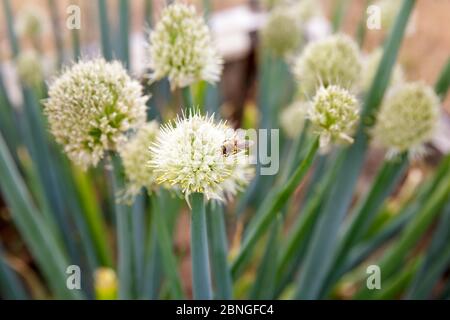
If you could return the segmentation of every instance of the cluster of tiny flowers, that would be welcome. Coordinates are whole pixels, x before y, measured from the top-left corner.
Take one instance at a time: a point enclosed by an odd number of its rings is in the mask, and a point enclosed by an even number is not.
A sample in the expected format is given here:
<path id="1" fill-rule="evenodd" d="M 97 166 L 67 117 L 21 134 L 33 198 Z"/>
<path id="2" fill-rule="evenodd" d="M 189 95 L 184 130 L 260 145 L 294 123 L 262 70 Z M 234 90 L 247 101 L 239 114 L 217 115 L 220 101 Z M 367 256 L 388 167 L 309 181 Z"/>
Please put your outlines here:
<path id="1" fill-rule="evenodd" d="M 150 77 L 152 81 L 160 79 L 164 77 L 168 77 L 172 89 L 186 87 L 198 81 L 203 80 L 213 83 L 218 81 L 222 72 L 223 62 L 216 49 L 213 44 L 209 29 L 203 18 L 197 15 L 194 6 L 178 3 L 174 3 L 163 10 L 161 19 L 157 24 L 155 28 L 150 34 L 149 57 L 149 66 L 152 71 Z"/>
<path id="2" fill-rule="evenodd" d="M 16 62 L 17 70 L 19 77 L 27 86 L 32 87 L 36 87 L 40 85 L 44 80 L 44 72 L 41 59 L 36 51 L 32 50 L 27 50 L 19 54 Z"/>
<path id="3" fill-rule="evenodd" d="M 364 65 L 364 70 L 362 74 L 361 86 L 364 92 L 368 92 L 373 81 L 379 66 L 382 58 L 383 52 L 381 48 L 379 48 L 366 57 L 365 57 L 363 65 Z M 402 67 L 398 64 L 395 64 L 394 68 L 393 68 L 389 85 L 394 86 L 398 85 L 404 82 L 404 76 Z"/>
<path id="4" fill-rule="evenodd" d="M 388 149 L 388 158 L 403 152 L 408 152 L 410 156 L 416 156 L 421 154 L 424 149 L 424 145 L 432 136 L 438 124 L 439 110 L 439 100 L 433 89 L 422 83 L 419 82 L 415 83 L 407 83 L 391 89 L 388 93 L 379 111 L 373 133 L 374 138 L 383 146 Z"/>
<path id="5" fill-rule="evenodd" d="M 295 52 L 299 47 L 303 41 L 302 26 L 298 18 L 290 8 L 283 6 L 284 7 L 275 8 L 269 15 L 267 22 L 262 31 L 262 42 L 275 56 L 286 57 Z"/>
<path id="6" fill-rule="evenodd" d="M 71 67 L 52 83 L 49 89 L 49 97 L 45 102 L 45 113 L 48 118 L 50 129 L 57 142 L 61 144 L 70 159 L 84 168 L 95 165 L 103 158 L 105 151 L 113 150 L 126 141 L 126 131 L 140 127 L 145 123 L 146 115 L 146 105 L 147 97 L 142 95 L 142 88 L 138 81 L 132 80 L 119 62 L 107 62 L 103 59 L 99 58 L 91 61 L 81 61 Z"/>
<path id="7" fill-rule="evenodd" d="M 308 96 L 313 96 L 316 90 L 321 86 L 337 85 L 346 89 L 352 89 L 359 83 L 362 68 L 362 64 L 360 60 L 360 55 L 358 47 L 354 41 L 346 35 L 338 34 L 308 44 L 295 63 L 293 72 L 300 85 L 301 90 Z"/>
<path id="8" fill-rule="evenodd" d="M 192 113 L 188 116 L 178 118 L 174 123 L 170 123 L 162 127 L 156 141 L 150 149 L 152 154 L 150 164 L 154 171 L 158 183 L 165 183 L 183 191 L 187 200 L 190 193 L 202 193 L 209 199 L 224 201 L 247 185 L 254 173 L 249 161 L 245 148 L 240 148 L 237 139 L 237 133 L 223 122 L 215 123 L 212 116 L 202 116 L 196 113 Z"/>
<path id="9" fill-rule="evenodd" d="M 140 128 L 132 138 L 119 148 L 119 153 L 122 160 L 126 178 L 127 178 L 127 186 L 125 194 L 126 198 L 132 198 L 140 192 L 144 186 L 150 193 L 155 186 L 155 179 L 153 169 L 148 164 L 151 158 L 148 150 L 149 148 L 155 140 L 159 130 L 159 125 L 157 121 L 151 121 Z"/>
<path id="10" fill-rule="evenodd" d="M 39 7 L 33 6 L 28 6 L 19 12 L 16 22 L 15 27 L 17 33 L 21 36 L 26 37 L 33 40 L 37 40 L 39 36 L 41 36 L 47 28 L 46 22 L 47 18 L 45 14 Z"/>
<path id="11" fill-rule="evenodd" d="M 299 135 L 303 129 L 307 112 L 309 107 L 309 103 L 302 101 L 296 101 L 290 105 L 281 112 L 280 119 L 280 124 L 287 137 L 293 139 Z"/>
<path id="12" fill-rule="evenodd" d="M 401 5 L 401 1 L 383 0 L 379 0 L 374 3 L 374 5 L 379 7 L 380 8 L 381 20 L 381 26 L 384 30 L 389 31 L 393 25 L 395 21 L 395 19 L 397 15 L 400 10 Z"/>
<path id="13" fill-rule="evenodd" d="M 326 88 L 320 87 L 313 99 L 311 106 L 308 111 L 308 117 L 316 129 L 316 131 L 320 138 L 320 147 L 326 150 L 330 143 L 335 142 L 340 142 L 353 143 L 353 139 L 351 136 L 359 119 L 359 105 L 356 99 L 348 90 L 335 86 L 329 86 Z"/>

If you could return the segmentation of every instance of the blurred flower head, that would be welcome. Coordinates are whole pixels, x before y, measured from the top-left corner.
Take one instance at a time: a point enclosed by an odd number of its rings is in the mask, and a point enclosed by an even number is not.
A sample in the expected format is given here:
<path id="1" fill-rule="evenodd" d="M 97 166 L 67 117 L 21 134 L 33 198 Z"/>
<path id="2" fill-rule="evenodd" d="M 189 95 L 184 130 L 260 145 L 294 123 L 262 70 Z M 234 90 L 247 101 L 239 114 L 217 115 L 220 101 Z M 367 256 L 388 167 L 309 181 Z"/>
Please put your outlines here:
<path id="1" fill-rule="evenodd" d="M 320 86 L 326 87 L 330 85 L 336 85 L 349 90 L 353 89 L 357 84 L 359 80 L 362 68 L 358 46 L 350 37 L 342 34 L 338 34 L 308 44 L 300 56 L 295 63 L 293 72 L 296 78 L 299 82 L 300 88 L 307 96 L 311 97 Z"/>
<path id="2" fill-rule="evenodd" d="M 285 7 L 290 8 L 293 13 L 296 17 L 300 23 L 304 23 L 308 20 L 315 16 L 320 14 L 320 7 L 317 0 L 264 0 L 263 3 L 264 7 L 268 9 L 275 9 L 279 7 Z"/>
<path id="3" fill-rule="evenodd" d="M 182 190 L 186 198 L 192 193 L 203 193 L 207 199 L 213 199 L 223 201 L 235 194 L 245 186 L 253 176 L 253 169 L 250 165 L 246 150 L 244 138 L 239 137 L 238 133 L 223 122 L 215 122 L 213 116 L 203 116 L 192 111 L 188 116 L 184 116 L 162 127 L 154 145 L 150 149 L 152 154 L 150 163 L 154 170 L 158 183 L 167 183 Z"/>
<path id="4" fill-rule="evenodd" d="M 280 119 L 280 123 L 281 127 L 287 136 L 292 139 L 298 137 L 303 129 L 307 112 L 309 107 L 309 103 L 304 101 L 296 101 L 290 105 L 281 112 Z"/>
<path id="5" fill-rule="evenodd" d="M 294 53 L 299 48 L 303 41 L 303 37 L 302 26 L 299 20 L 290 7 L 286 6 L 278 7 L 272 10 L 264 27 L 261 32 L 263 45 L 269 49 L 274 55 L 281 57 L 286 57 Z"/>
<path id="6" fill-rule="evenodd" d="M 46 31 L 47 27 L 47 23 L 48 19 L 44 11 L 40 7 L 34 6 L 27 6 L 20 10 L 17 16 L 15 27 L 16 31 L 19 36 L 23 37 L 28 38 L 35 41 Z"/>
<path id="7" fill-rule="evenodd" d="M 133 197 L 138 194 L 144 186 L 150 193 L 155 187 L 155 179 L 152 167 L 149 166 L 150 158 L 149 148 L 153 142 L 154 142 L 159 131 L 159 125 L 157 121 L 152 121 L 139 128 L 135 135 L 119 148 L 119 153 L 122 160 L 126 178 L 127 178 L 127 187 L 125 193 L 126 198 Z"/>
<path id="8" fill-rule="evenodd" d="M 61 76 L 52 83 L 49 89 L 49 97 L 45 102 L 45 113 L 48 118 L 50 130 L 55 137 L 57 142 L 61 144 L 70 159 L 84 168 L 96 165 L 103 157 L 106 150 L 117 150 L 118 146 L 126 141 L 125 133 L 144 124 L 146 119 L 146 102 L 148 97 L 142 95 L 142 88 L 138 81 L 132 80 L 119 62 L 107 62 L 101 58 L 89 61 L 81 61 L 64 71 Z"/>
<path id="9" fill-rule="evenodd" d="M 396 17 L 399 12 L 402 3 L 401 1 L 383 0 L 379 0 L 374 3 L 374 4 L 380 8 L 381 18 L 381 26 L 384 30 L 389 31 L 393 25 Z"/>
<path id="10" fill-rule="evenodd" d="M 160 20 L 156 25 L 155 29 L 150 33 L 149 54 L 149 66 L 151 70 L 150 79 L 154 81 L 168 76 L 172 89 L 185 87 L 201 80 L 213 83 L 219 81 L 222 70 L 222 60 L 213 44 L 209 29 L 203 18 L 197 14 L 194 6 L 176 2 L 164 9 Z"/>
<path id="11" fill-rule="evenodd" d="M 367 92 L 370 88 L 374 79 L 380 63 L 383 53 L 382 49 L 380 47 L 374 51 L 364 58 L 363 66 L 362 79 L 362 87 L 363 91 Z M 389 85 L 394 86 L 398 85 L 404 82 L 404 75 L 402 67 L 398 63 L 394 65 L 391 76 Z"/>
<path id="12" fill-rule="evenodd" d="M 434 130 L 438 127 L 439 113 L 439 100 L 432 88 L 420 82 L 406 83 L 392 88 L 388 93 L 378 113 L 376 123 L 372 133 L 376 141 L 388 149 L 388 158 L 403 152 L 408 152 L 410 156 L 418 156 L 424 152 L 424 144 L 433 137 Z"/>
<path id="13" fill-rule="evenodd" d="M 308 111 L 308 117 L 314 126 L 316 131 L 320 138 L 320 147 L 325 150 L 331 143 L 340 142 L 353 143 L 353 139 L 351 136 L 359 119 L 359 105 L 357 99 L 346 89 L 334 85 L 326 87 L 320 87 L 313 99 L 311 106 Z"/>
<path id="14" fill-rule="evenodd" d="M 22 51 L 18 56 L 16 62 L 17 70 L 19 77 L 23 83 L 30 87 L 36 87 L 40 85 L 44 80 L 44 70 L 41 59 L 39 55 L 36 51 L 32 50 L 28 50 L 26 51 Z"/>

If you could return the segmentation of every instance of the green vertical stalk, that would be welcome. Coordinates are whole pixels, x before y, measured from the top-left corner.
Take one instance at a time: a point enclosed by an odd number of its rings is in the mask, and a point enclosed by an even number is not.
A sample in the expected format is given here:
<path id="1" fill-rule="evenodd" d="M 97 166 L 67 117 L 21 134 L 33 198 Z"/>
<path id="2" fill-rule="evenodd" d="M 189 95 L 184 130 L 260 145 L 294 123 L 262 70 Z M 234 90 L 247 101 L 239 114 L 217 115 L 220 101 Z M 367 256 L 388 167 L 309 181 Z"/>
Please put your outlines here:
<path id="1" fill-rule="evenodd" d="M 147 299 L 157 299 L 161 283 L 161 280 L 163 276 L 161 252 L 157 238 L 157 232 L 158 232 L 156 224 L 152 218 L 148 227 L 149 233 L 146 242 L 145 272 L 142 298 Z"/>
<path id="2" fill-rule="evenodd" d="M 133 254 L 133 264 L 134 268 L 132 273 L 133 275 L 133 281 L 135 284 L 135 293 L 137 297 L 141 296 L 143 289 L 143 283 L 141 280 L 144 276 L 144 263 L 145 247 L 144 249 L 145 242 L 144 238 L 145 232 L 145 215 L 144 217 L 145 209 L 145 198 L 143 194 L 137 195 L 131 208 L 131 212 L 130 223 L 132 242 Z"/>
<path id="3" fill-rule="evenodd" d="M 230 270 L 227 258 L 228 246 L 226 232 L 223 206 L 220 204 L 212 204 L 210 212 L 206 217 L 208 229 L 209 246 L 211 261 L 212 274 L 216 290 L 215 299 L 232 299 L 232 282 Z"/>
<path id="4" fill-rule="evenodd" d="M 75 29 L 71 30 L 71 37 L 72 41 L 73 57 L 74 61 L 78 61 L 79 60 L 81 56 L 80 39 L 79 30 Z"/>
<path id="5" fill-rule="evenodd" d="M 202 4 L 204 17 L 207 21 L 211 12 L 211 0 L 202 0 Z"/>
<path id="6" fill-rule="evenodd" d="M 112 60 L 113 55 L 112 53 L 112 49 L 110 37 L 110 32 L 108 18 L 108 11 L 107 7 L 106 0 L 98 0 L 99 19 L 101 36 L 102 50 L 103 55 L 106 60 Z"/>
<path id="7" fill-rule="evenodd" d="M 277 263 L 280 234 L 282 222 L 282 216 L 278 214 L 277 220 L 273 223 L 270 236 L 268 238 L 263 258 L 259 264 L 257 274 L 250 295 L 250 299 L 273 299 L 273 296 L 275 288 Z"/>
<path id="8" fill-rule="evenodd" d="M 363 47 L 366 34 L 367 27 L 366 24 L 367 19 L 366 16 L 366 10 L 368 6 L 369 2 L 369 0 L 365 0 L 364 5 L 364 11 L 358 24 L 356 37 L 359 47 Z"/>
<path id="9" fill-rule="evenodd" d="M 269 205 L 262 208 L 262 213 L 256 215 L 257 219 L 256 221 L 252 221 L 245 236 L 238 255 L 232 265 L 232 272 L 234 279 L 238 276 L 247 260 L 255 243 L 259 240 L 264 233 L 274 220 L 277 213 L 281 210 L 292 195 L 304 176 L 310 168 L 319 146 L 319 140 L 317 136 L 311 144 L 305 157 L 290 178 L 273 196 L 273 201 L 271 201 Z"/>
<path id="10" fill-rule="evenodd" d="M 129 31 L 130 33 L 129 18 L 130 13 L 129 10 L 129 4 L 128 0 L 120 0 L 119 7 L 120 16 L 119 14 L 120 34 L 121 54 L 121 58 L 127 68 L 130 68 L 129 41 Z"/>
<path id="11" fill-rule="evenodd" d="M 48 227 L 40 217 L 41 213 L 37 209 L 34 204 L 22 178 L 19 173 L 4 142 L 3 138 L 0 134 L 0 175 L 2 178 L 0 181 L 0 190 L 4 198 L 10 209 L 11 216 L 18 229 L 49 284 L 52 291 L 57 297 L 67 299 L 79 299 L 84 297 L 83 293 L 78 290 L 69 290 L 66 286 L 66 268 L 71 264 L 55 235 L 52 230 Z"/>
<path id="12" fill-rule="evenodd" d="M 116 227 L 118 251 L 118 264 L 119 286 L 119 299 L 131 299 L 133 290 L 132 275 L 132 255 L 133 255 L 131 243 L 131 238 L 130 213 L 124 205 L 117 203 L 115 197 L 118 191 L 122 190 L 123 186 L 123 177 L 121 171 L 121 166 L 118 158 L 114 155 L 110 155 L 110 164 L 112 167 L 107 169 L 110 178 L 112 190 L 112 200 L 114 203 L 114 210 Z"/>
<path id="13" fill-rule="evenodd" d="M 366 97 L 364 102 L 360 126 L 356 135 L 355 142 L 347 150 L 337 178 L 328 198 L 325 200 L 324 209 L 314 231 L 312 239 L 309 245 L 303 269 L 298 281 L 297 298 L 314 299 L 318 297 L 332 262 L 339 228 L 350 204 L 355 186 L 365 158 L 365 154 L 368 147 L 367 125 L 371 122 L 371 118 L 378 108 L 387 88 L 408 20 L 414 6 L 415 0 L 404 0 L 403 4 L 394 26 L 385 46 L 383 55 L 373 83 Z"/>
<path id="14" fill-rule="evenodd" d="M 384 255 L 381 259 L 378 264 L 383 273 L 383 277 L 386 279 L 393 275 L 404 262 L 410 249 L 412 249 L 422 236 L 434 220 L 446 203 L 450 198 L 450 171 L 449 169 L 442 180 L 431 195 L 416 214 L 411 222 L 407 226 L 402 233 L 399 239 L 390 249 L 386 251 Z M 371 297 L 373 293 L 369 292 L 366 288 L 362 288 L 356 295 L 355 297 L 364 299 Z"/>
<path id="15" fill-rule="evenodd" d="M 87 223 L 93 241 L 96 254 L 101 265 L 107 267 L 112 267 L 112 255 L 108 246 L 106 227 L 99 206 L 95 197 L 96 195 L 92 181 L 89 175 L 77 168 L 72 167 L 74 183 L 74 187 L 77 193 L 80 204 L 82 208 L 82 213 Z"/>
<path id="16" fill-rule="evenodd" d="M 446 63 L 440 74 L 440 75 L 436 83 L 434 88 L 436 93 L 440 96 L 441 100 L 444 100 L 450 86 L 450 58 L 448 58 Z"/>
<path id="17" fill-rule="evenodd" d="M 18 132 L 16 126 L 16 120 L 14 110 L 10 101 L 8 94 L 4 85 L 3 77 L 0 72 L 0 131 L 3 135 L 9 148 L 12 150 L 14 150 L 18 141 Z M 12 155 L 15 156 L 15 153 Z"/>
<path id="18" fill-rule="evenodd" d="M 29 298 L 27 293 L 22 283 L 19 278 L 15 273 L 9 266 L 6 260 L 5 254 L 2 246 L 0 242 L 0 296 L 4 299 L 24 300 Z"/>
<path id="19" fill-rule="evenodd" d="M 193 289 L 193 295 L 194 299 L 209 300 L 213 298 L 212 292 L 208 246 L 207 234 L 206 215 L 204 199 L 203 194 L 197 193 L 192 193 L 191 198 L 192 207 L 191 214 L 191 251 L 192 267 Z"/>
<path id="20" fill-rule="evenodd" d="M 415 300 L 420 299 L 427 299 L 431 297 L 433 288 L 442 276 L 446 269 L 450 263 L 450 200 L 445 208 L 442 216 L 434 233 L 433 239 L 429 248 L 425 254 L 425 258 L 419 270 L 415 275 L 411 285 L 407 293 L 407 298 Z"/>
<path id="21" fill-rule="evenodd" d="M 385 199 L 389 196 L 394 189 L 407 168 L 409 162 L 407 154 L 403 154 L 397 159 L 386 161 L 383 163 L 366 197 L 362 199 L 352 214 L 350 222 L 345 227 L 344 231 L 342 232 L 343 236 L 339 241 L 338 249 L 334 255 L 334 261 L 330 270 L 341 270 L 343 264 L 346 260 L 347 254 L 351 249 L 362 237 L 367 231 L 383 204 Z M 321 293 L 326 295 L 328 288 L 324 288 Z M 327 278 L 333 277 L 333 271 L 331 271 Z M 330 283 L 327 280 L 325 286 Z"/>
<path id="22" fill-rule="evenodd" d="M 167 213 L 162 210 L 158 197 L 152 197 L 151 206 L 152 204 L 152 213 L 155 224 L 156 238 L 162 258 L 162 264 L 164 268 L 165 275 L 167 276 L 172 298 L 177 299 L 183 299 L 184 296 L 181 282 L 178 270 L 177 261 L 173 251 L 172 242 L 169 231 L 168 224 L 163 215 Z"/>
<path id="23" fill-rule="evenodd" d="M 181 89 L 182 97 L 184 105 L 184 110 L 194 110 L 193 101 L 191 90 L 189 86 L 188 86 Z"/>
<path id="24" fill-rule="evenodd" d="M 54 37 L 54 41 L 57 52 L 57 66 L 61 66 L 64 60 L 64 50 L 61 29 L 58 22 L 58 12 L 59 14 L 58 2 L 54 0 L 48 0 L 48 6 L 50 11 L 53 33 Z"/>
<path id="25" fill-rule="evenodd" d="M 333 9 L 332 26 L 333 32 L 335 33 L 339 31 L 344 21 L 344 18 L 345 14 L 348 4 L 348 0 L 337 0 Z"/>
<path id="26" fill-rule="evenodd" d="M 145 0 L 145 2 L 144 19 L 146 23 L 148 28 L 151 28 L 153 24 L 153 0 Z"/>
<path id="27" fill-rule="evenodd" d="M 11 8 L 10 1 L 8 0 L 3 0 L 4 13 L 5 17 L 4 17 L 7 23 L 7 32 L 10 43 L 11 48 L 13 57 L 17 57 L 19 53 L 19 46 L 15 32 L 14 25 L 13 16 Z"/>

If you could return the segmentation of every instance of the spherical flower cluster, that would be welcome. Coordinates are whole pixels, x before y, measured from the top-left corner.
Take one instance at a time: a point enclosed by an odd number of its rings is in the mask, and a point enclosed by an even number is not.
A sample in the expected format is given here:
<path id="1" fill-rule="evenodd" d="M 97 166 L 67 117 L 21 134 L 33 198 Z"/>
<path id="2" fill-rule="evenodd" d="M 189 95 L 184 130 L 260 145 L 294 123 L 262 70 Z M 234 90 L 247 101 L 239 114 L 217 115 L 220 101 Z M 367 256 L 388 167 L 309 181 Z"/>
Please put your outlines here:
<path id="1" fill-rule="evenodd" d="M 376 2 L 373 4 L 377 6 L 380 8 L 381 20 L 381 26 L 384 30 L 389 31 L 393 25 L 395 21 L 395 19 L 401 7 L 401 1 L 384 0 L 380 0 Z"/>
<path id="2" fill-rule="evenodd" d="M 34 6 L 27 6 L 19 12 L 16 22 L 15 27 L 17 33 L 21 36 L 26 37 L 32 40 L 37 40 L 39 36 L 41 36 L 48 27 L 46 23 L 47 19 L 45 12 L 38 7 Z"/>
<path id="3" fill-rule="evenodd" d="M 291 8 L 294 14 L 302 23 L 306 23 L 307 22 L 314 17 L 317 16 L 321 15 L 321 9 L 319 4 L 318 1 L 314 0 L 294 0 L 291 6 Z"/>
<path id="4" fill-rule="evenodd" d="M 365 57 L 363 65 L 364 65 L 363 69 L 362 78 L 361 83 L 362 81 L 362 87 L 363 91 L 367 92 L 372 84 L 382 58 L 383 52 L 381 48 L 379 48 L 366 57 Z M 389 85 L 394 86 L 398 85 L 404 82 L 404 76 L 402 67 L 398 64 L 395 64 L 394 68 L 393 68 Z"/>
<path id="5" fill-rule="evenodd" d="M 138 194 L 144 186 L 150 193 L 155 186 L 155 178 L 153 173 L 153 169 L 148 164 L 151 158 L 150 155 L 149 148 L 155 140 L 159 130 L 159 125 L 157 121 L 151 121 L 140 128 L 132 138 L 119 148 L 119 152 L 123 165 L 127 181 L 126 196 L 130 196 L 132 197 Z"/>
<path id="6" fill-rule="evenodd" d="M 335 86 L 330 86 L 326 88 L 320 87 L 313 99 L 311 106 L 308 111 L 308 117 L 315 128 L 320 137 L 320 147 L 325 149 L 333 142 L 342 142 L 353 143 L 353 139 L 351 136 L 359 119 L 359 106 L 355 97 L 345 89 Z"/>
<path id="7" fill-rule="evenodd" d="M 281 7 L 279 8 L 275 8 L 269 15 L 267 22 L 262 31 L 262 43 L 275 55 L 281 57 L 286 57 L 294 53 L 299 47 L 303 41 L 302 26 L 298 18 L 289 7 Z"/>
<path id="8" fill-rule="evenodd" d="M 19 77 L 27 86 L 32 87 L 36 87 L 40 85 L 44 80 L 44 72 L 41 59 L 35 50 L 29 50 L 20 53 L 17 58 L 16 62 L 17 70 Z"/>
<path id="9" fill-rule="evenodd" d="M 222 70 L 222 60 L 213 44 L 210 32 L 203 18 L 197 15 L 194 6 L 178 3 L 174 3 L 163 10 L 161 19 L 157 24 L 155 28 L 150 34 L 149 57 L 149 66 L 152 71 L 150 77 L 152 81 L 160 79 L 167 76 L 170 82 L 172 89 L 188 86 L 198 81 L 203 80 L 213 83 L 219 81 Z"/>
<path id="10" fill-rule="evenodd" d="M 145 123 L 146 115 L 146 101 L 148 97 L 142 95 L 142 86 L 136 81 L 131 79 L 122 65 L 118 62 L 108 62 L 100 58 L 89 61 L 81 61 L 69 68 L 58 78 L 52 83 L 49 89 L 49 97 L 45 102 L 45 113 L 48 118 L 50 130 L 55 137 L 57 142 L 61 144 L 70 159 L 84 168 L 92 165 L 94 166 L 103 158 L 105 151 L 116 150 L 119 145 L 126 141 L 125 133 L 131 129 L 137 128 Z"/>
<path id="11" fill-rule="evenodd" d="M 304 50 L 302 54 L 295 63 L 293 72 L 300 85 L 301 90 L 308 96 L 313 96 L 316 90 L 321 86 L 337 85 L 341 87 L 349 90 L 355 87 L 359 80 L 362 68 L 359 50 L 355 42 L 350 37 L 340 34 L 327 37 L 327 38 L 310 43 Z"/>
<path id="12" fill-rule="evenodd" d="M 235 194 L 245 186 L 253 176 L 254 171 L 251 165 L 243 141 L 235 131 L 222 122 L 218 123 L 214 122 L 213 116 L 202 116 L 197 113 L 192 113 L 188 116 L 177 119 L 175 123 L 170 123 L 162 127 L 154 145 L 150 148 L 152 155 L 151 165 L 157 178 L 157 183 L 167 183 L 181 190 L 187 199 L 190 193 L 203 193 L 207 199 L 214 199 L 223 201 Z"/>
<path id="13" fill-rule="evenodd" d="M 423 146 L 432 136 L 438 124 L 439 110 L 439 100 L 433 89 L 422 83 L 419 82 L 415 83 L 407 83 L 391 89 L 388 93 L 379 111 L 373 133 L 375 140 L 388 149 L 388 158 L 402 152 L 409 152 L 410 156 L 420 155 L 423 151 Z"/>
<path id="14" fill-rule="evenodd" d="M 290 105 L 281 112 L 280 119 L 279 118 L 281 127 L 287 136 L 292 139 L 299 136 L 303 129 L 307 112 L 309 107 L 309 103 L 302 101 L 296 101 Z"/>

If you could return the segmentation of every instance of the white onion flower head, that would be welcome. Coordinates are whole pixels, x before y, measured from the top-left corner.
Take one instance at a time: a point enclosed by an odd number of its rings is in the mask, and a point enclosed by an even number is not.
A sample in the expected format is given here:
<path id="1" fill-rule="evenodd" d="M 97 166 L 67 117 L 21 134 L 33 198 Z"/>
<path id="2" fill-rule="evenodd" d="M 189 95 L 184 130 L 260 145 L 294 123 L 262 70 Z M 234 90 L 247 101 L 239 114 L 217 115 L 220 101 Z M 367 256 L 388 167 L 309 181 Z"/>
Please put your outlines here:
<path id="1" fill-rule="evenodd" d="M 203 116 L 197 113 L 190 113 L 189 116 L 178 117 L 176 121 L 161 127 L 160 132 L 154 144 L 150 149 L 152 156 L 150 163 L 157 178 L 157 182 L 168 184 L 182 191 L 187 199 L 191 193 L 203 193 L 209 199 L 225 201 L 235 194 L 248 184 L 254 173 L 245 149 L 239 147 L 237 132 L 229 127 L 223 122 L 215 123 L 213 116 Z"/>
<path id="2" fill-rule="evenodd" d="M 342 34 L 337 34 L 308 44 L 296 61 L 294 65 L 293 73 L 299 83 L 301 89 L 307 97 L 312 97 L 317 89 L 321 86 L 337 85 L 343 88 L 350 90 L 354 89 L 357 85 L 360 79 L 362 66 L 359 49 L 354 40 L 347 36 Z"/>
<path id="3" fill-rule="evenodd" d="M 382 58 L 383 52 L 381 48 L 379 48 L 374 51 L 364 58 L 363 67 L 362 77 L 361 81 L 362 85 L 362 89 L 364 92 L 368 92 L 377 72 L 380 62 Z M 402 68 L 400 64 L 395 64 L 393 68 L 389 84 L 391 86 L 396 86 L 404 82 L 404 73 Z"/>
<path id="4" fill-rule="evenodd" d="M 408 83 L 392 88 L 388 93 L 378 113 L 375 125 L 373 129 L 373 135 L 376 141 L 383 146 L 388 149 L 388 157 L 392 157 L 403 152 L 407 152 L 411 157 L 420 156 L 424 151 L 424 144 L 431 139 L 438 125 L 439 117 L 439 99 L 432 88 L 420 82 Z"/>
<path id="5" fill-rule="evenodd" d="M 331 143 L 338 142 L 353 143 L 352 135 L 359 119 L 359 105 L 357 99 L 346 89 L 333 85 L 326 88 L 322 87 L 318 90 L 312 101 L 311 106 L 308 111 L 308 117 L 315 128 L 315 132 L 320 136 L 320 147 L 324 150 L 328 149 Z"/>
<path id="6" fill-rule="evenodd" d="M 125 198 L 132 198 L 136 195 L 139 194 L 142 188 L 146 188 L 148 192 L 152 192 L 156 185 L 155 178 L 152 167 L 148 165 L 151 159 L 149 148 L 155 140 L 159 130 L 159 125 L 157 121 L 152 121 L 139 128 L 135 135 L 129 139 L 126 143 L 119 148 L 119 153 L 122 161 L 127 182 L 127 185 L 125 193 Z"/>
<path id="7" fill-rule="evenodd" d="M 17 70 L 19 77 L 27 86 L 32 87 L 36 87 L 40 85 L 44 80 L 44 70 L 42 62 L 40 57 L 36 51 L 32 50 L 28 50 L 26 51 L 22 51 L 18 56 L 16 62 Z"/>
<path id="8" fill-rule="evenodd" d="M 270 13 L 266 23 L 261 33 L 262 37 L 262 44 L 266 47 L 276 56 L 287 58 L 294 53 L 299 48 L 303 41 L 303 32 L 302 25 L 299 20 L 290 7 L 283 6 L 278 8 L 273 9 Z"/>
<path id="9" fill-rule="evenodd" d="M 142 95 L 143 88 L 138 81 L 132 80 L 120 62 L 107 62 L 101 58 L 88 61 L 80 61 L 64 71 L 49 87 L 49 97 L 44 103 L 45 107 L 44 111 L 48 119 L 50 130 L 57 142 L 63 146 L 65 152 L 71 160 L 85 169 L 90 166 L 95 166 L 103 158 L 106 151 L 116 151 L 117 147 L 126 141 L 126 132 L 144 125 L 146 118 L 146 102 L 148 97 Z"/>
<path id="10" fill-rule="evenodd" d="M 284 6 L 290 8 L 299 21 L 299 22 L 304 23 L 313 17 L 321 14 L 321 10 L 317 0 L 265 0 L 263 3 L 264 7 L 268 9 L 275 9 Z"/>
<path id="11" fill-rule="evenodd" d="M 48 27 L 47 23 L 48 19 L 44 11 L 38 6 L 30 5 L 20 10 L 17 17 L 15 25 L 15 29 L 19 36 L 25 37 L 35 41 L 47 31 Z"/>
<path id="12" fill-rule="evenodd" d="M 194 6 L 175 2 L 164 9 L 160 20 L 156 25 L 155 29 L 150 32 L 150 38 L 148 51 L 149 59 L 149 66 L 152 71 L 150 75 L 151 81 L 155 81 L 168 76 L 172 89 L 185 87 L 202 80 L 212 83 L 219 81 L 221 74 L 223 65 L 223 61 L 213 43 L 210 31 L 203 18 L 197 14 Z"/>
<path id="13" fill-rule="evenodd" d="M 287 137 L 293 139 L 299 136 L 304 127 L 304 125 L 309 107 L 309 103 L 304 101 L 296 101 L 290 105 L 281 112 L 280 119 L 280 124 Z"/>

